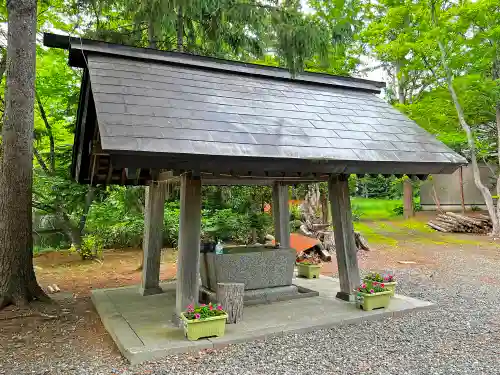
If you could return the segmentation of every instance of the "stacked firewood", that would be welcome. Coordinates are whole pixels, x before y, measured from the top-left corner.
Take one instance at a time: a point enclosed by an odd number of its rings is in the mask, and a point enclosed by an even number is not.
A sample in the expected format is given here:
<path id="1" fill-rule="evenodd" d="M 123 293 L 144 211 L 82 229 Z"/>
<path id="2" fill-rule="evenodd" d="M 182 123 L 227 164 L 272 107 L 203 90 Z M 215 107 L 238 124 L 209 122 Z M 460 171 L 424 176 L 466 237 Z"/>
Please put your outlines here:
<path id="1" fill-rule="evenodd" d="M 447 232 L 460 233 L 467 233 L 486 234 L 490 232 L 492 228 L 492 223 L 489 215 L 481 214 L 473 216 L 468 216 L 451 212 L 439 214 L 438 213 L 437 218 L 428 222 L 428 226 L 438 231 L 449 233 Z"/>

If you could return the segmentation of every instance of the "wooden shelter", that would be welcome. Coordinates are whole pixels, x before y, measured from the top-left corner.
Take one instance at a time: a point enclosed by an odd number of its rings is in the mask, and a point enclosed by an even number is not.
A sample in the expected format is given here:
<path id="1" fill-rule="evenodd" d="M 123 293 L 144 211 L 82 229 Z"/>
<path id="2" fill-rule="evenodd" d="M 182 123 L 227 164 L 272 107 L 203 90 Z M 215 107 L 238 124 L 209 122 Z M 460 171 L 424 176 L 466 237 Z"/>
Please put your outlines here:
<path id="1" fill-rule="evenodd" d="M 69 65 L 83 69 L 83 73 L 73 152 L 72 175 L 82 184 L 118 184 L 147 185 L 144 244 L 144 271 L 141 290 L 144 295 L 159 292 L 160 253 L 163 223 L 164 195 L 159 181 L 175 177 L 181 180 L 181 203 L 176 308 L 177 314 L 198 298 L 201 209 L 201 184 L 271 184 L 273 188 L 273 210 L 277 239 L 284 247 L 289 243 L 288 185 L 304 182 L 328 181 L 330 202 L 333 214 L 336 251 L 341 289 L 338 298 L 351 301 L 359 276 L 347 178 L 349 174 L 393 174 L 426 175 L 432 173 L 451 173 L 466 161 L 377 96 L 385 85 L 379 82 L 307 72 L 295 77 L 283 69 L 170 52 L 124 46 L 47 34 L 44 45 L 69 49 Z"/>

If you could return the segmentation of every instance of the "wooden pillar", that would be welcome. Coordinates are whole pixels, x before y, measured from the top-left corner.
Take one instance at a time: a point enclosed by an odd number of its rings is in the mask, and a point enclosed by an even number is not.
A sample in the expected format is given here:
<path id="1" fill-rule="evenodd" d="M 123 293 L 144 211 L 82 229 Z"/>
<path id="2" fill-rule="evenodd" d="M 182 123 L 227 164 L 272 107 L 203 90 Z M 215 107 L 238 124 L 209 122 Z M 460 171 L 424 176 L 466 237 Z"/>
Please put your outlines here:
<path id="1" fill-rule="evenodd" d="M 273 186 L 273 200 L 272 204 L 275 233 L 275 239 L 283 248 L 290 248 L 290 218 L 288 198 L 288 186 L 278 182 L 275 182 Z"/>
<path id="2" fill-rule="evenodd" d="M 347 301 L 354 301 L 355 297 L 354 289 L 358 286 L 360 279 L 357 258 L 357 250 L 355 242 L 354 230 L 353 226 L 348 183 L 348 176 L 344 175 L 339 175 L 335 176 L 331 176 L 328 183 L 329 197 L 333 218 L 336 253 L 340 283 L 340 292 L 337 293 L 337 298 Z"/>
<path id="3" fill-rule="evenodd" d="M 403 182 L 403 215 L 405 219 L 408 219 L 414 216 L 413 192 L 413 187 L 412 182 L 409 178 L 405 178 Z"/>
<path id="4" fill-rule="evenodd" d="M 145 204 L 145 214 L 143 248 L 143 264 L 142 279 L 140 289 L 140 293 L 144 296 L 163 292 L 159 286 L 161 252 L 163 241 L 164 217 L 165 186 L 158 182 L 152 182 L 150 186 L 146 187 Z"/>
<path id="5" fill-rule="evenodd" d="M 183 174 L 180 180 L 180 209 L 178 249 L 176 293 L 176 308 L 174 320 L 178 322 L 178 318 L 188 305 L 198 303 L 199 291 L 199 273 L 200 251 L 201 217 L 201 178 L 192 178 L 191 174 Z"/>

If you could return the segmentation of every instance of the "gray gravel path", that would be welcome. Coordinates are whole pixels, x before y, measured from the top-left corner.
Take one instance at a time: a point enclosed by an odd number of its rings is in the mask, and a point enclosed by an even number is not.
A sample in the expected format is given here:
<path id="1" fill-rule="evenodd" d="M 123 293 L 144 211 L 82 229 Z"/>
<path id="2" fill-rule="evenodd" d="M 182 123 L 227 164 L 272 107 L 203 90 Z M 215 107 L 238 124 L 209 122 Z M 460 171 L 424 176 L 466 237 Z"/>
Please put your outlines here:
<path id="1" fill-rule="evenodd" d="M 379 375 L 406 374 L 432 375 L 437 374 L 500 374 L 500 310 L 497 305 L 500 298 L 500 254 L 496 257 L 490 253 L 487 257 L 463 250 L 456 250 L 443 253 L 440 269 L 410 269 L 396 273 L 399 278 L 398 293 L 435 302 L 439 305 L 435 310 L 420 312 L 398 318 L 389 318 L 384 320 L 340 327 L 298 335 L 290 335 L 189 355 L 171 356 L 160 361 L 130 367 L 120 360 L 108 360 L 98 353 L 91 355 L 44 359 L 25 367 L 23 371 L 0 373 L 64 374 L 118 374 L 122 375 L 143 374 L 272 374 L 371 374 Z"/>

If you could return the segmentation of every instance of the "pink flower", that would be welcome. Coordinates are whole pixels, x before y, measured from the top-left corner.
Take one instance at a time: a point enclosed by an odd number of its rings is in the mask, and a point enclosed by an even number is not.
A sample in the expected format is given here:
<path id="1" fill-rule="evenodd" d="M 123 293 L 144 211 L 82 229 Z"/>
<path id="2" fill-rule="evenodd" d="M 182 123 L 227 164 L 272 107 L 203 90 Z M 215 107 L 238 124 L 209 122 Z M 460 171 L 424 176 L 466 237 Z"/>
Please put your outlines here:
<path id="1" fill-rule="evenodd" d="M 373 286 L 377 286 L 378 284 L 378 282 L 373 282 Z"/>
<path id="2" fill-rule="evenodd" d="M 195 319 L 200 319 L 200 314 L 197 313 L 194 315 Z"/>
<path id="3" fill-rule="evenodd" d="M 364 288 L 366 288 L 366 284 L 363 283 L 361 287 Z"/>
<path id="4" fill-rule="evenodd" d="M 211 304 L 209 307 L 210 310 L 213 310 L 213 306 Z"/>
<path id="5" fill-rule="evenodd" d="M 384 278 L 384 281 L 388 281 L 389 279 L 388 275 L 387 277 L 386 275 Z"/>
<path id="6" fill-rule="evenodd" d="M 201 304 L 200 307 L 206 307 L 206 304 Z"/>
<path id="7" fill-rule="evenodd" d="M 371 288 L 370 293 L 373 294 L 374 292 L 373 288 L 372 290 Z"/>
<path id="8" fill-rule="evenodd" d="M 379 285 L 383 288 L 386 286 L 384 285 L 386 284 L 382 283 Z"/>
<path id="9" fill-rule="evenodd" d="M 223 309 L 221 305 L 218 305 L 217 308 L 217 310 L 222 311 Z"/>

